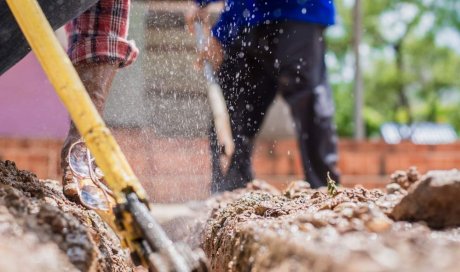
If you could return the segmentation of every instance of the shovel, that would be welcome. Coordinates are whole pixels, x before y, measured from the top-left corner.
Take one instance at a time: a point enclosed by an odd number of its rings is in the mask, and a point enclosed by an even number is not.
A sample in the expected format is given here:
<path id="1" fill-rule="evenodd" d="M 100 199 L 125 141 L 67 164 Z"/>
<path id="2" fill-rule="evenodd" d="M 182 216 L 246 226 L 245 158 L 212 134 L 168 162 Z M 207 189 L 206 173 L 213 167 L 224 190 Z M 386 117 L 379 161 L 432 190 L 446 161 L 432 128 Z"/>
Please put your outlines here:
<path id="1" fill-rule="evenodd" d="M 215 77 L 212 66 L 207 60 L 204 63 L 203 71 L 207 84 L 207 92 L 208 100 L 210 104 L 212 112 L 214 124 L 216 131 L 219 145 L 223 147 L 223 153 L 229 158 L 233 155 L 235 147 L 233 140 L 230 119 L 222 90 Z M 202 24 L 196 21 L 194 26 L 197 42 L 197 47 L 199 51 L 205 50 L 206 38 Z"/>
<path id="2" fill-rule="evenodd" d="M 113 229 L 120 237 L 122 244 L 130 248 L 134 261 L 149 267 L 150 271 L 165 272 L 205 272 L 209 271 L 207 260 L 201 248 L 194 250 L 182 244 L 173 243 L 151 214 L 146 192 L 132 170 L 120 148 L 98 113 L 69 59 L 59 43 L 40 6 L 36 0 L 8 0 L 6 1 L 23 33 L 58 95 L 61 99 L 78 129 L 84 141 L 73 146 L 75 153 L 83 156 L 70 157 L 73 162 L 69 162 L 74 172 L 79 173 L 82 183 L 80 194 L 80 198 L 86 206 L 94 209 Z M 103 172 L 107 189 L 100 181 Z M 110 196 L 114 202 L 113 206 L 108 200 Z M 95 182 L 98 187 L 88 186 Z M 79 158 L 83 158 L 83 164 Z M 101 172 L 96 167 L 100 167 Z"/>

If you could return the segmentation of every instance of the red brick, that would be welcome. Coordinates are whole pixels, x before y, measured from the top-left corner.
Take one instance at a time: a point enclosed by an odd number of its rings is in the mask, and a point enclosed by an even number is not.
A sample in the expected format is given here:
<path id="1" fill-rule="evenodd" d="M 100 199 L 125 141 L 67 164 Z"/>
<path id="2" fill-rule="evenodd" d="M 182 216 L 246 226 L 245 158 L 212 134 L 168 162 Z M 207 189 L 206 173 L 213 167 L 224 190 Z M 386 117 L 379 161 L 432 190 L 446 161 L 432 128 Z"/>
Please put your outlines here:
<path id="1" fill-rule="evenodd" d="M 258 152 L 254 154 L 252 161 L 254 170 L 257 175 L 269 175 L 273 174 L 276 162 L 276 160 L 273 156 L 273 158 L 268 158 L 259 152 Z"/>
<path id="2" fill-rule="evenodd" d="M 382 158 L 381 154 L 372 152 L 361 152 L 340 151 L 339 154 L 339 160 L 338 165 L 341 172 L 346 175 L 378 175 L 381 173 L 382 163 Z"/>
<path id="3" fill-rule="evenodd" d="M 422 160 L 420 159 L 414 159 L 413 157 L 409 156 L 401 155 L 404 153 L 393 153 L 385 155 L 385 174 L 388 174 L 393 172 L 397 170 L 406 169 L 412 166 L 416 166 L 420 168 L 424 168 L 424 164 Z"/>
<path id="4" fill-rule="evenodd" d="M 287 153 L 288 151 L 292 153 L 298 153 L 298 148 L 297 141 L 292 139 L 288 139 L 290 140 L 283 139 L 278 141 L 274 144 L 276 150 L 281 152 L 282 153 Z"/>
<path id="5" fill-rule="evenodd" d="M 152 129 L 116 129 L 114 133 L 135 172 L 150 191 L 157 199 L 168 200 L 192 199 L 197 196 L 206 197 L 207 188 L 210 178 L 210 165 L 207 139 L 158 139 Z M 406 142 L 399 145 L 388 145 L 380 141 L 366 141 L 340 140 L 339 145 L 339 166 L 343 175 L 343 184 L 347 186 L 362 184 L 366 187 L 378 186 L 382 187 L 391 172 L 400 169 L 405 169 L 411 166 L 417 166 L 422 173 L 431 169 L 450 169 L 460 166 L 460 143 L 436 146 L 416 145 Z M 295 139 L 286 139 L 275 141 L 259 139 L 255 147 L 253 161 L 256 177 L 263 177 L 278 187 L 282 187 L 291 180 L 302 178 L 301 160 Z M 59 169 L 60 149 L 62 144 L 62 140 L 0 138 L 0 158 L 12 160 L 16 162 L 19 168 L 31 170 L 35 172 L 42 178 L 60 179 Z"/>
<path id="6" fill-rule="evenodd" d="M 142 181 L 143 184 L 147 192 L 155 203 L 162 202 L 160 203 L 177 202 L 184 202 L 192 200 L 201 200 L 209 197 L 209 183 L 210 177 L 199 175 L 193 176 L 171 175 L 158 175 L 147 181 Z"/>

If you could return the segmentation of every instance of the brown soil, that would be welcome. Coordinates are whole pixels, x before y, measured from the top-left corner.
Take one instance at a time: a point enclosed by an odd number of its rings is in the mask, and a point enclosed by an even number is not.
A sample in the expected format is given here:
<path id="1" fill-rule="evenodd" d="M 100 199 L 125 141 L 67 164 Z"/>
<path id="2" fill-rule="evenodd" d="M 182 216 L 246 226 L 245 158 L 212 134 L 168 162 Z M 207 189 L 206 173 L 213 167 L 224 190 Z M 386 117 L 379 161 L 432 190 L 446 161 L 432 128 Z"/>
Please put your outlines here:
<path id="1" fill-rule="evenodd" d="M 62 187 L 56 181 L 39 181 L 35 175 L 25 171 L 18 170 L 13 162 L 0 162 L 0 241 L 0 271 L 133 271 L 132 266 L 126 252 L 121 249 L 118 239 L 97 214 L 67 200 L 62 193 Z"/>
<path id="2" fill-rule="evenodd" d="M 408 193 L 407 189 L 421 177 L 413 168 L 406 172 L 401 172 L 392 177 L 389 193 L 379 190 L 367 190 L 359 187 L 351 189 L 339 188 L 337 196 L 329 196 L 325 190 L 311 190 L 306 182 L 295 182 L 285 192 L 278 192 L 274 189 L 262 184 L 252 184 L 250 189 L 225 194 L 216 199 L 212 215 L 205 227 L 204 249 L 210 258 L 213 271 L 449 271 L 457 271 L 460 264 L 460 228 L 445 229 L 441 231 L 432 230 L 422 223 L 395 222 L 388 217 L 392 210 Z"/>
<path id="3" fill-rule="evenodd" d="M 394 173 L 386 191 L 360 188 L 340 188 L 333 197 L 325 189 L 313 190 L 304 182 L 294 182 L 285 191 L 281 192 L 262 182 L 253 182 L 245 189 L 212 198 L 205 202 L 189 204 L 184 206 L 154 207 L 164 226 L 174 240 L 184 241 L 194 246 L 202 244 L 210 259 L 213 271 L 437 271 L 457 271 L 460 264 L 460 231 L 458 219 L 460 215 L 457 208 L 449 208 L 459 197 L 460 173 L 439 176 L 427 175 L 422 177 L 413 169 Z M 63 196 L 60 184 L 53 181 L 39 181 L 32 173 L 17 170 L 13 162 L 0 162 L 0 271 L 132 271 L 133 267 L 126 252 L 121 249 L 117 238 L 95 212 L 87 210 L 69 201 Z M 398 221 L 394 220 L 409 220 L 414 222 Z M 436 226 L 436 230 L 427 226 Z"/>

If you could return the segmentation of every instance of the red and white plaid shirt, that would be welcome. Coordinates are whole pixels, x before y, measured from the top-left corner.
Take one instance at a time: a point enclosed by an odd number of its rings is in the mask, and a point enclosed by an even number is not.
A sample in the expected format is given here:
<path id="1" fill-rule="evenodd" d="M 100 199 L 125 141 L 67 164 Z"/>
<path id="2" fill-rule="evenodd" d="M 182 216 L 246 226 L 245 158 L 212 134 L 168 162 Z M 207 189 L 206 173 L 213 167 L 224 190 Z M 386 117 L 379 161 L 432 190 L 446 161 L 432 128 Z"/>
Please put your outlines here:
<path id="1" fill-rule="evenodd" d="M 100 0 L 98 3 L 78 17 L 67 24 L 66 29 L 69 43 L 68 54 L 74 64 L 81 62 L 102 62 L 117 63 L 122 67 L 129 65 L 135 60 L 138 54 L 138 50 L 133 42 L 127 40 L 129 17 L 130 0 Z"/>

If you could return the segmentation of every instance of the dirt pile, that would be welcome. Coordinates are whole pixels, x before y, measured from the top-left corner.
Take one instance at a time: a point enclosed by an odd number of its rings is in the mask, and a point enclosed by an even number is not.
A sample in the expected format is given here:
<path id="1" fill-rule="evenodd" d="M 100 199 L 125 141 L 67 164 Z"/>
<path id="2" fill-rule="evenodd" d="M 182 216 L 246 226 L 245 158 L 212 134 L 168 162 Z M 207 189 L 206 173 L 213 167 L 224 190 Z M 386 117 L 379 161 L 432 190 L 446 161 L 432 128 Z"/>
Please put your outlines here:
<path id="1" fill-rule="evenodd" d="M 5 161 L 0 161 L 0 238 L 2 242 L 0 246 L 0 271 L 132 271 L 132 265 L 126 252 L 121 249 L 119 242 L 115 235 L 94 211 L 87 210 L 67 200 L 62 193 L 62 187 L 56 181 L 39 181 L 36 176 L 28 172 L 18 170 L 13 162 Z"/>
<path id="2" fill-rule="evenodd" d="M 253 182 L 245 189 L 217 196 L 205 202 L 174 206 L 153 206 L 172 239 L 186 241 L 194 246 L 202 244 L 210 259 L 213 271 L 420 271 L 457 271 L 460 264 L 460 228 L 447 226 L 458 226 L 459 212 L 455 200 L 459 198 L 460 173 L 456 171 L 444 173 L 430 173 L 422 177 L 415 169 L 394 173 L 386 191 L 360 188 L 339 188 L 334 195 L 330 195 L 326 188 L 318 190 L 311 189 L 306 182 L 295 182 L 282 192 L 262 182 Z M 85 209 L 69 201 L 63 195 L 60 183 L 52 181 L 40 181 L 31 173 L 18 170 L 13 162 L 0 162 L 0 271 L 132 271 L 133 267 L 126 252 L 122 250 L 113 232 L 104 224 L 96 213 Z M 417 223 L 396 220 L 425 221 Z"/>
<path id="3" fill-rule="evenodd" d="M 363 188 L 340 188 L 335 196 L 330 196 L 326 191 L 309 189 L 306 183 L 296 182 L 283 192 L 279 192 L 265 185 L 253 184 L 248 189 L 233 193 L 227 193 L 216 199 L 211 217 L 205 227 L 204 248 L 211 260 L 213 271 L 457 271 L 460 264 L 460 228 L 445 229 L 441 231 L 432 230 L 423 223 L 394 222 L 389 216 L 396 205 L 406 196 L 410 195 L 406 189 L 419 181 L 420 177 L 413 168 L 406 172 L 397 173 L 393 178 L 392 184 L 388 193 L 380 190 L 367 190 Z"/>

